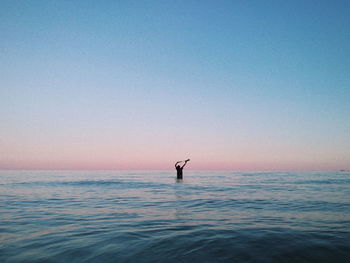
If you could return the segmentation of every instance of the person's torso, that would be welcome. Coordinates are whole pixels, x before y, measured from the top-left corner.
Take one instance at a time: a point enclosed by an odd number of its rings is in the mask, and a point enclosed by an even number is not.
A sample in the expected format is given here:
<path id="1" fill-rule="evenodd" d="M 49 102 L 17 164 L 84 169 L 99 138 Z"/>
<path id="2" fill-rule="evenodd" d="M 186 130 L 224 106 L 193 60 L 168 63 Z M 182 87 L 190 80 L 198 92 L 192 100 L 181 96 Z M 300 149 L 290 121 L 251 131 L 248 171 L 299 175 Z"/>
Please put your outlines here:
<path id="1" fill-rule="evenodd" d="M 177 172 L 178 175 L 182 175 L 182 173 L 183 169 L 181 168 L 176 168 Z"/>

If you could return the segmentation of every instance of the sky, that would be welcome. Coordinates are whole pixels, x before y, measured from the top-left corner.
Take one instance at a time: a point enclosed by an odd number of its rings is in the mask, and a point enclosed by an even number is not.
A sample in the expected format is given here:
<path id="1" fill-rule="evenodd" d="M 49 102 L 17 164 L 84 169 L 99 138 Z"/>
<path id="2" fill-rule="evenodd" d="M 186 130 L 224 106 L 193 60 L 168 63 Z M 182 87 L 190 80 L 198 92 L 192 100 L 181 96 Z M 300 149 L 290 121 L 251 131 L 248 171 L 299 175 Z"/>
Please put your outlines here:
<path id="1" fill-rule="evenodd" d="M 173 169 L 175 161 L 190 158 L 187 169 L 244 170 L 321 170 L 350 169 L 350 1 L 269 1 L 132 1 L 12 1 L 1 0 L 0 8 L 0 169 Z"/>

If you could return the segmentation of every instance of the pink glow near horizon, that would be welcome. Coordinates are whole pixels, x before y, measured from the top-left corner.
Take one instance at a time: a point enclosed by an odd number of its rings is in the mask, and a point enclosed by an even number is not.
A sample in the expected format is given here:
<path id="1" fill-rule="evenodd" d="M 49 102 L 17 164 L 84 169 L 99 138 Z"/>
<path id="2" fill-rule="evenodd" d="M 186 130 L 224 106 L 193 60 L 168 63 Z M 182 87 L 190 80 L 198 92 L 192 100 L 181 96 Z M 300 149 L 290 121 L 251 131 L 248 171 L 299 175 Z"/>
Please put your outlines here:
<path id="1" fill-rule="evenodd" d="M 191 154 L 176 155 L 170 154 L 152 154 L 148 153 L 129 155 L 118 155 L 118 152 L 101 154 L 94 151 L 90 151 L 84 154 L 76 155 L 72 155 L 67 152 L 64 154 L 60 153 L 56 155 L 36 155 L 35 150 L 31 153 L 19 157 L 3 157 L 0 163 L 0 169 L 43 170 L 57 169 L 58 170 L 169 170 L 174 169 L 174 165 L 175 161 L 187 158 L 191 159 L 186 168 L 193 170 L 224 170 L 247 171 L 297 170 L 329 170 L 350 169 L 349 164 L 344 160 L 325 160 L 320 164 L 319 160 L 316 161 L 311 158 L 308 159 L 304 156 L 295 157 L 279 158 L 268 156 L 263 157 L 256 154 L 249 157 L 244 155 L 240 156 L 227 154 L 227 158 L 216 158 L 197 153 Z"/>
<path id="2" fill-rule="evenodd" d="M 136 136 L 124 136 L 122 140 L 117 134 L 100 138 L 91 134 L 81 138 L 75 136 L 63 138 L 57 138 L 55 142 L 50 134 L 26 135 L 36 140 L 3 141 L 0 153 L 0 169 L 31 169 L 96 170 L 159 170 L 173 169 L 175 161 L 188 158 L 192 159 L 186 169 L 199 170 L 227 170 L 258 171 L 281 170 L 329 170 L 350 169 L 350 165 L 344 154 L 334 158 L 340 150 L 330 148 L 323 148 L 316 145 L 312 148 L 307 148 L 285 142 L 266 142 L 250 141 L 243 138 L 234 140 L 226 136 L 214 139 L 208 136 L 200 138 L 190 134 L 182 135 L 174 141 L 160 136 L 146 137 L 147 132 Z M 65 139 L 65 143 L 60 142 Z"/>

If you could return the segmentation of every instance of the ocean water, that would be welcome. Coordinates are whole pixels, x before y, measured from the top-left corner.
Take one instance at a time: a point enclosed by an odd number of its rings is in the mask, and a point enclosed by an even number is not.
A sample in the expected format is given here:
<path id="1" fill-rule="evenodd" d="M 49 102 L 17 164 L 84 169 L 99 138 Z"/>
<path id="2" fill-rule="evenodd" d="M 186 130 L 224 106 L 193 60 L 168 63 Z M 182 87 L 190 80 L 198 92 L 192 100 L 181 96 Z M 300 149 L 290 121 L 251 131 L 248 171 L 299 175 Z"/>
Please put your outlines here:
<path id="1" fill-rule="evenodd" d="M 182 181 L 176 181 L 174 171 L 0 171 L 0 262 L 208 262 L 350 262 L 350 172 L 255 172 L 247 173 L 224 171 L 190 171 L 186 170 Z"/>

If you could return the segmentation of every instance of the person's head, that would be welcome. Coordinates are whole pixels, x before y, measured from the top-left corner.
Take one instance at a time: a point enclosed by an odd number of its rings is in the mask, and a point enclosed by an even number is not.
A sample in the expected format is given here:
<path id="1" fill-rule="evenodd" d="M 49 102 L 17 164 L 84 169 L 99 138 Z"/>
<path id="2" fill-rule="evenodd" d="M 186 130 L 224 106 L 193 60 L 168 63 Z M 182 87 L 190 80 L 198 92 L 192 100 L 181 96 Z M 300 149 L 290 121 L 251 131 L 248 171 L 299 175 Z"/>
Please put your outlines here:
<path id="1" fill-rule="evenodd" d="M 176 165 L 176 168 L 181 168 L 181 166 L 180 165 Z"/>

